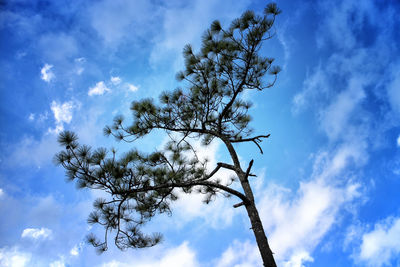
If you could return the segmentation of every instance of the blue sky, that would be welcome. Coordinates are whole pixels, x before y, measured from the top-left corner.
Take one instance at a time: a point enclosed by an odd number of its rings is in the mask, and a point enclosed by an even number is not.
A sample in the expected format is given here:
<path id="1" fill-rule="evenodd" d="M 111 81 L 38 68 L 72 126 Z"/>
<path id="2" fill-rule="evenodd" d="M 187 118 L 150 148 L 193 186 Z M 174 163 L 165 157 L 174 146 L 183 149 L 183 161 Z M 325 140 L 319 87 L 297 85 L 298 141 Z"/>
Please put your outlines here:
<path id="1" fill-rule="evenodd" d="M 165 242 L 153 248 L 121 252 L 112 246 L 106 253 L 99 255 L 83 240 L 89 232 L 99 230 L 89 228 L 85 220 L 92 209 L 92 203 L 102 192 L 77 190 L 73 184 L 65 182 L 63 170 L 52 163 L 53 155 L 60 150 L 56 141 L 57 133 L 64 129 L 76 131 L 81 142 L 94 146 L 116 147 L 119 153 L 131 147 L 102 136 L 102 129 L 118 114 L 129 115 L 130 101 L 148 97 L 156 97 L 161 91 L 174 89 L 178 84 L 174 78 L 176 72 L 183 68 L 182 49 L 187 42 L 199 48 L 202 33 L 215 18 L 225 26 L 248 8 L 261 13 L 266 2 L 253 0 L 229 1 L 198 0 L 188 1 L 103 0 L 97 1 L 39 1 L 7 0 L 0 5 L 0 49 L 1 87 L 0 124 L 0 266 L 219 266 L 261 266 L 260 259 L 244 209 L 233 209 L 234 199 L 219 198 L 208 206 L 201 203 L 202 195 L 183 196 L 174 204 L 173 215 L 157 217 L 145 227 L 149 231 L 161 231 Z M 254 169 L 258 176 L 252 181 L 260 214 L 273 251 L 279 266 L 400 266 L 400 16 L 400 3 L 394 0 L 292 1 L 277 1 L 283 13 L 277 17 L 275 38 L 265 43 L 262 53 L 275 59 L 283 69 L 275 86 L 267 90 L 246 95 L 254 104 L 252 110 L 253 126 L 257 133 L 270 133 L 271 137 L 263 143 L 264 155 L 259 155 L 256 147 L 249 145 L 238 146 L 240 158 L 244 163 L 255 158 Z M 166 141 L 163 133 L 156 133 L 133 144 L 142 151 L 152 151 Z M 214 163 L 228 159 L 222 144 L 212 143 L 209 148 L 198 149 Z"/>

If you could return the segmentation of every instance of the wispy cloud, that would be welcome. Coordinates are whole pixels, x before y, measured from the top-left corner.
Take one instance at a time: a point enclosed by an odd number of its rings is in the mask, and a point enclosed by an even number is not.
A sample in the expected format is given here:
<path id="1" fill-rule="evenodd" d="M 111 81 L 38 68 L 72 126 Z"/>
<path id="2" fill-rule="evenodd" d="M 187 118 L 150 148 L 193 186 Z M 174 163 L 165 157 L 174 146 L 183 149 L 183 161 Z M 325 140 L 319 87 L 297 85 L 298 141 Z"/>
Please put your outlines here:
<path id="1" fill-rule="evenodd" d="M 126 82 L 121 85 L 122 81 L 122 79 L 118 76 L 112 76 L 110 79 L 111 84 L 115 86 L 117 86 L 122 85 L 118 88 L 122 88 L 126 89 L 131 92 L 137 92 L 135 91 L 139 90 L 139 86 L 135 85 L 131 83 Z"/>
<path id="2" fill-rule="evenodd" d="M 51 164 L 51 160 L 52 158 L 59 148 L 55 135 L 51 134 L 44 134 L 40 140 L 36 140 L 34 137 L 30 136 L 25 137 L 11 147 L 10 148 L 11 151 L 8 158 L 5 161 L 7 165 L 12 166 L 34 166 L 40 168 L 44 165 Z M 56 128 L 54 129 L 50 129 L 50 132 L 55 132 Z"/>
<path id="3" fill-rule="evenodd" d="M 121 81 L 122 81 L 120 77 L 116 76 L 115 77 L 113 76 L 112 75 L 111 79 L 110 79 L 113 85 L 117 85 L 121 83 Z"/>
<path id="4" fill-rule="evenodd" d="M 129 91 L 134 92 L 138 90 L 139 88 L 139 87 L 133 84 L 127 84 L 127 87 Z"/>
<path id="5" fill-rule="evenodd" d="M 389 102 L 391 105 L 393 110 L 398 114 L 400 114 L 400 62 L 398 62 L 392 66 L 391 71 L 390 79 L 391 79 L 387 87 L 387 92 L 389 100 Z"/>
<path id="6" fill-rule="evenodd" d="M 83 57 L 79 57 L 81 58 L 77 58 L 73 61 L 75 61 L 75 72 L 77 75 L 81 75 L 83 73 L 84 69 L 83 64 L 85 63 L 86 59 Z"/>
<path id="7" fill-rule="evenodd" d="M 330 104 L 322 111 L 320 115 L 321 127 L 325 132 L 328 137 L 332 140 L 336 140 L 339 136 L 343 134 L 343 130 L 349 125 L 352 113 L 356 111 L 358 106 L 365 98 L 365 93 L 363 89 L 365 79 L 356 77 L 353 77 L 348 83 L 348 88 L 338 94 Z"/>
<path id="8" fill-rule="evenodd" d="M 173 72 L 177 71 L 183 61 L 180 56 L 181 50 L 185 44 L 189 43 L 194 44 L 200 43 L 201 37 L 204 30 L 208 28 L 210 23 L 217 18 L 223 22 L 229 21 L 239 15 L 249 3 L 249 1 L 223 1 L 198 0 L 187 2 L 187 5 L 171 5 L 165 12 L 163 19 L 163 28 L 161 33 L 159 33 L 155 39 L 155 45 L 151 53 L 150 59 L 150 63 L 155 65 L 167 59 L 173 60 L 173 64 L 169 63 Z"/>
<path id="9" fill-rule="evenodd" d="M 48 83 L 54 79 L 55 77 L 55 75 L 52 70 L 53 67 L 54 66 L 46 63 L 42 68 L 40 72 L 41 72 L 41 79 Z"/>
<path id="10" fill-rule="evenodd" d="M 94 87 L 89 88 L 88 94 L 89 96 L 98 95 L 102 95 L 107 92 L 111 91 L 106 85 L 103 81 L 99 81 Z"/>
<path id="11" fill-rule="evenodd" d="M 73 34 L 62 32 L 58 33 L 52 32 L 47 34 L 41 35 L 38 41 L 40 48 L 41 46 L 41 51 L 42 55 L 46 61 L 48 61 L 60 63 L 68 61 L 76 57 L 79 50 L 79 46 Z"/>
<path id="12" fill-rule="evenodd" d="M 28 119 L 30 120 L 28 121 L 33 121 L 35 118 L 35 114 L 31 113 L 30 112 Z"/>
<path id="13" fill-rule="evenodd" d="M 22 238 L 28 238 L 36 240 L 41 239 L 46 239 L 51 238 L 52 232 L 50 229 L 46 228 L 26 228 L 28 229 L 24 229 L 21 235 Z"/>
<path id="14" fill-rule="evenodd" d="M 130 40 L 145 36 L 154 28 L 154 24 L 150 23 L 153 20 L 157 18 L 159 7 L 154 5 L 149 1 L 106 0 L 98 1 L 91 6 L 88 13 L 91 25 L 107 46 L 117 46 L 126 40 Z M 153 14 L 150 16 L 147 14 Z M 136 25 L 142 25 L 139 27 Z"/>
<path id="15" fill-rule="evenodd" d="M 296 114 L 302 111 L 306 108 L 310 106 L 311 103 L 315 103 L 314 99 L 322 93 L 328 91 L 327 85 L 326 87 L 327 74 L 322 68 L 320 63 L 313 71 L 310 75 L 309 73 L 303 83 L 303 87 L 301 91 L 294 96 L 292 102 L 293 102 L 292 111 L 295 115 Z"/>
<path id="16" fill-rule="evenodd" d="M 396 123 L 386 121 L 398 110 L 400 101 L 398 73 L 398 64 L 389 59 L 392 47 L 386 45 L 389 41 L 391 32 L 386 30 L 393 23 L 392 12 L 388 9 L 383 8 L 378 19 L 374 1 L 340 1 L 334 4 L 328 1 L 320 1 L 318 7 L 324 15 L 317 34 L 317 43 L 320 49 L 329 48 L 332 53 L 323 64 L 319 64 L 307 77 L 303 84 L 303 90 L 294 96 L 292 110 L 297 114 L 305 108 L 310 108 L 316 115 L 320 130 L 328 139 L 328 147 L 337 147 L 336 152 L 330 151 L 320 152 L 315 159 L 313 180 L 301 184 L 298 197 L 291 201 L 281 197 L 292 194 L 284 192 L 269 201 L 278 201 L 276 215 L 295 222 L 301 229 L 296 232 L 296 227 L 284 229 L 280 237 L 291 236 L 286 239 L 277 238 L 279 244 L 287 244 L 280 250 L 293 256 L 298 252 L 311 252 L 336 221 L 340 211 L 346 208 L 356 199 L 365 198 L 360 192 L 366 185 L 361 182 L 355 182 L 356 173 L 364 167 L 370 156 L 370 147 L 379 145 L 379 137 Z M 359 35 L 360 31 L 373 32 L 368 27 L 375 30 L 368 41 Z M 313 218 L 302 227 L 302 217 L 303 212 Z M 364 238 L 366 249 L 377 235 Z M 270 242 L 274 242 L 275 235 L 281 231 L 273 231 Z M 353 226 L 351 233 L 352 238 L 358 233 Z M 306 241 L 297 233 L 307 233 Z M 378 256 L 378 249 L 367 255 Z M 345 240 L 346 247 L 350 242 L 350 237 Z M 389 253 L 400 252 L 388 249 Z M 376 261 L 372 266 L 381 266 Z M 369 108 L 375 104 L 373 111 Z M 317 192 L 325 192 L 319 196 Z M 382 19 L 386 22 L 377 23 Z M 377 259 L 385 258 L 380 255 Z M 300 217 L 295 216 L 298 211 Z M 277 229 L 283 226 L 278 224 Z M 291 211 L 287 215 L 286 210 Z"/>

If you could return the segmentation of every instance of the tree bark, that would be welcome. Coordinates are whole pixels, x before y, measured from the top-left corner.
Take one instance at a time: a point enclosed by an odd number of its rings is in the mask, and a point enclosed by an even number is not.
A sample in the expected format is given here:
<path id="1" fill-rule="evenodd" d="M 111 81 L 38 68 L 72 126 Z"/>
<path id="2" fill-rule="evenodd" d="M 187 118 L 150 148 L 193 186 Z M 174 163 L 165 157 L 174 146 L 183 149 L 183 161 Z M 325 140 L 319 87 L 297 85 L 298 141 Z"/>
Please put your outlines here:
<path id="1" fill-rule="evenodd" d="M 253 232 L 255 236 L 256 240 L 262 259 L 264 267 L 275 267 L 277 266 L 274 259 L 273 254 L 269 246 L 268 242 L 258 211 L 256 207 L 253 193 L 248 180 L 248 175 L 251 167 L 251 163 L 247 172 L 245 173 L 241 167 L 238 157 L 234 148 L 232 144 L 227 140 L 223 140 L 230 154 L 233 161 L 235 167 L 235 171 L 238 176 L 244 192 L 245 196 L 248 198 L 249 202 L 245 204 L 246 209 L 250 220 Z"/>
<path id="2" fill-rule="evenodd" d="M 258 247 L 263 261 L 263 265 L 266 267 L 275 267 L 277 266 L 274 259 L 273 254 L 269 246 L 268 241 L 268 240 L 264 231 L 263 226 L 254 202 L 249 205 L 245 205 L 252 226 L 251 229 L 252 229 L 255 236 Z"/>

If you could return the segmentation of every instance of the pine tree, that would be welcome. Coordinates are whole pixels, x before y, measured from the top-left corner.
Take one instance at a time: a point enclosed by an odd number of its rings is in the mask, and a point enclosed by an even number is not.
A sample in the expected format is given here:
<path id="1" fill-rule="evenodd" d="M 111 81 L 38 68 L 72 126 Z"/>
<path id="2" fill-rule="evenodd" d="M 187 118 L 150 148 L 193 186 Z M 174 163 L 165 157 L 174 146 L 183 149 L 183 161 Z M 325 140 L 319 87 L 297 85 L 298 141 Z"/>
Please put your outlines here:
<path id="1" fill-rule="evenodd" d="M 100 240 L 91 234 L 87 240 L 101 251 L 107 250 L 109 235 L 113 234 L 114 243 L 119 249 L 149 247 L 161 242 L 161 233 L 149 235 L 142 233 L 141 227 L 156 215 L 162 213 L 171 213 L 171 203 L 177 200 L 179 190 L 189 194 L 195 191 L 205 195 L 205 202 L 209 203 L 219 193 L 225 196 L 236 196 L 240 202 L 233 207 L 245 206 L 264 265 L 270 267 L 276 265 L 256 207 L 252 190 L 248 178 L 254 176 L 251 172 L 253 159 L 246 168 L 242 168 L 234 145 L 240 143 L 253 142 L 263 154 L 260 144 L 270 134 L 253 136 L 249 123 L 251 119 L 248 113 L 251 103 L 243 100 L 242 95 L 247 90 L 256 90 L 261 91 L 274 85 L 280 68 L 272 64 L 275 59 L 259 55 L 262 42 L 274 36 L 274 21 L 280 11 L 274 3 L 267 5 L 262 16 L 258 15 L 251 11 L 247 11 L 233 21 L 228 29 L 223 29 L 219 21 L 214 21 L 202 37 L 202 45 L 200 53 L 195 53 L 190 45 L 184 46 L 185 70 L 177 73 L 177 79 L 184 82 L 185 88 L 162 93 L 158 103 L 151 99 L 132 102 L 133 124 L 125 125 L 123 116 L 116 117 L 111 126 L 106 126 L 103 133 L 114 136 L 119 141 L 132 142 L 156 129 L 164 130 L 171 138 L 163 150 L 148 154 L 133 149 L 118 158 L 114 150 L 108 151 L 104 148 L 93 149 L 88 146 L 79 144 L 76 135 L 68 130 L 60 133 L 58 141 L 65 149 L 55 156 L 56 163 L 64 167 L 68 178 L 77 182 L 78 187 L 103 190 L 110 195 L 109 199 L 97 199 L 94 204 L 94 211 L 89 215 L 88 223 L 104 226 L 104 239 Z M 215 139 L 219 139 L 226 146 L 231 158 L 231 163 L 219 162 L 211 172 L 207 167 L 207 161 L 198 158 L 192 142 L 193 139 L 201 140 L 203 146 L 207 146 Z M 235 177 L 228 185 L 215 178 L 221 169 L 227 169 L 233 172 Z M 230 185 L 236 181 L 240 183 L 242 190 L 233 189 Z M 272 75 L 270 82 L 264 82 L 266 73 Z"/>

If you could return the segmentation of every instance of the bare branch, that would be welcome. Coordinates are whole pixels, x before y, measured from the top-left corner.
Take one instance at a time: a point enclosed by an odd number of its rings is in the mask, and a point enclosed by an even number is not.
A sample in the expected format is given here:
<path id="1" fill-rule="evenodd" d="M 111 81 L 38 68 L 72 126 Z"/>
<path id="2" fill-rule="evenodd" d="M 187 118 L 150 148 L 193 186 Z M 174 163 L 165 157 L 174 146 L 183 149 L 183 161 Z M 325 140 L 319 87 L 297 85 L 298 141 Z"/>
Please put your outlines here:
<path id="1" fill-rule="evenodd" d="M 244 202 L 240 202 L 240 203 L 235 204 L 234 203 L 233 208 L 237 208 L 241 206 L 245 205 Z"/>
<path id="2" fill-rule="evenodd" d="M 261 154 L 263 154 L 263 151 L 260 145 L 258 144 L 262 142 L 262 138 L 266 138 L 265 139 L 270 137 L 270 134 L 266 135 L 261 135 L 250 138 L 240 139 L 236 139 L 228 140 L 232 143 L 244 142 L 248 142 L 250 141 L 255 143 L 259 149 Z"/>

